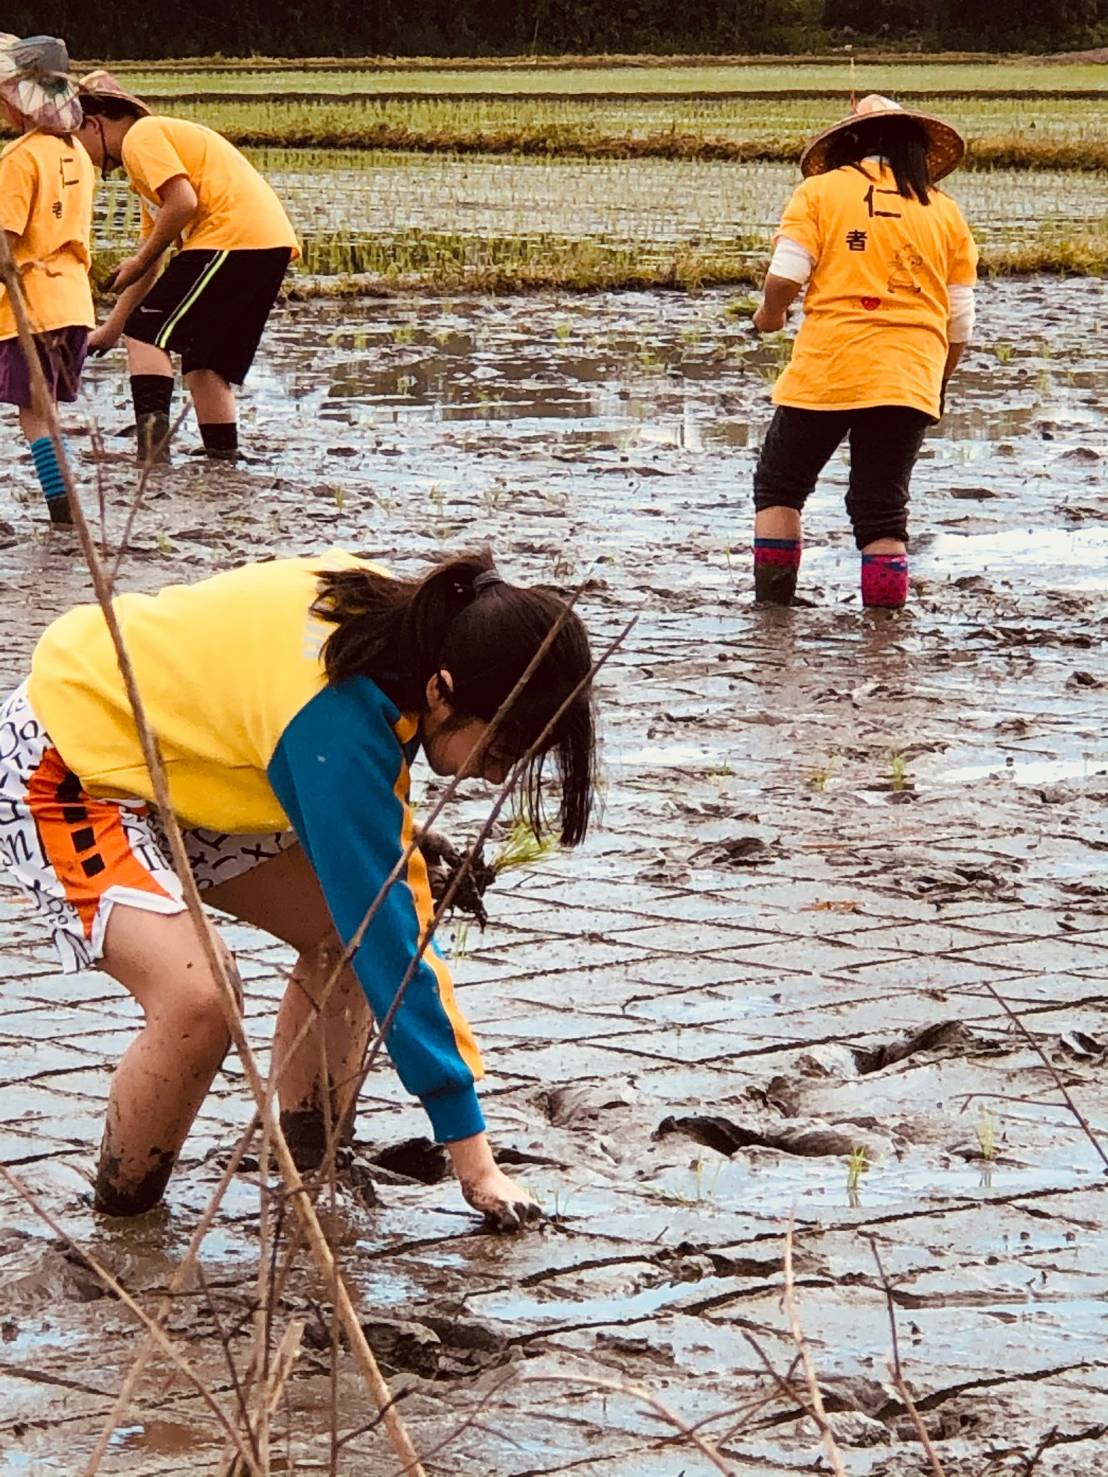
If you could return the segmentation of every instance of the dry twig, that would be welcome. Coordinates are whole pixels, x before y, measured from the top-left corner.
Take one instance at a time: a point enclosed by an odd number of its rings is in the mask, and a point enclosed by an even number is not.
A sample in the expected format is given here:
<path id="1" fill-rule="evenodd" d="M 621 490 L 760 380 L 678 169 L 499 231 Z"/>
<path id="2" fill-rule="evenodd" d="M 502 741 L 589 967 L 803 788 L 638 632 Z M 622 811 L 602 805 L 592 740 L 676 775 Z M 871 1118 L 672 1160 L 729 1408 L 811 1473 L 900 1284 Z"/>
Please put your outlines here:
<path id="1" fill-rule="evenodd" d="M 272 1117 L 269 1099 L 244 1029 L 235 987 L 220 941 L 204 910 L 172 804 L 162 756 L 148 720 L 137 681 L 112 602 L 112 590 L 83 512 L 61 437 L 57 413 L 47 389 L 6 235 L 0 230 L 0 275 L 7 288 L 31 382 L 34 409 L 47 422 L 62 475 L 73 521 L 114 648 L 154 794 L 185 903 L 213 977 L 219 988 L 225 1021 L 262 1118 Z M 300 1216 L 319 1269 L 325 1279 L 337 1278 L 336 1306 L 363 1377 L 379 1408 L 386 1411 L 386 1427 L 398 1455 L 415 1477 L 424 1477 L 418 1456 L 367 1341 L 344 1282 L 336 1275 L 334 1259 L 278 1122 L 270 1126 L 278 1162 Z"/>
<path id="2" fill-rule="evenodd" d="M 783 1266 L 783 1301 L 791 1337 L 800 1357 L 811 1402 L 811 1411 L 819 1417 L 821 1434 L 827 1458 L 836 1477 L 847 1477 L 842 1455 L 827 1417 L 810 1350 L 801 1325 L 796 1301 L 793 1269 L 794 1218 L 790 1215 L 785 1242 Z"/>
<path id="3" fill-rule="evenodd" d="M 1108 1154 L 1086 1118 L 1073 1099 L 1058 1070 L 1041 1045 L 1028 1029 L 1021 1018 L 1009 1003 L 991 983 L 984 982 L 983 987 L 994 999 L 1040 1058 L 1050 1074 L 1067 1107 L 1082 1129 L 1104 1166 L 1105 1173 L 1108 1173 Z"/>
<path id="4" fill-rule="evenodd" d="M 194 1231 L 187 1249 L 152 1320 L 155 1330 L 161 1333 L 163 1323 L 173 1306 L 175 1294 L 183 1288 L 197 1262 L 200 1248 L 235 1173 L 254 1136 L 258 1122 L 255 1115 L 236 1145 L 220 1180 Z M 119 1424 L 156 1344 L 156 1332 L 148 1331 L 121 1386 L 84 1473 L 84 1477 L 96 1477 L 114 1430 Z"/>
<path id="5" fill-rule="evenodd" d="M 553 1375 L 540 1374 L 520 1376 L 524 1383 L 558 1383 L 575 1385 L 584 1390 L 590 1389 L 626 1395 L 642 1401 L 703 1455 L 725 1477 L 736 1477 L 735 1467 L 729 1465 L 716 1446 L 700 1435 L 698 1430 L 684 1421 L 676 1412 L 652 1392 L 643 1387 L 623 1381 L 578 1375 Z"/>
<path id="6" fill-rule="evenodd" d="M 931 1466 L 933 1477 L 946 1477 L 945 1471 L 905 1381 L 900 1358 L 898 1335 L 892 1289 L 881 1261 L 875 1238 L 870 1235 L 868 1239 L 885 1295 L 891 1332 L 892 1358 L 888 1365 L 894 1386 L 911 1420 Z"/>
<path id="7" fill-rule="evenodd" d="M 0 1163 L 0 1175 L 57 1237 L 63 1241 L 89 1268 L 105 1287 L 123 1303 L 140 1321 L 165 1355 L 196 1389 L 200 1396 L 213 1413 L 233 1443 L 246 1471 L 258 1477 L 268 1477 L 257 1465 L 250 1450 L 211 1390 L 164 1333 L 111 1273 L 90 1253 L 78 1245 L 53 1218 L 29 1188 L 4 1165 Z"/>

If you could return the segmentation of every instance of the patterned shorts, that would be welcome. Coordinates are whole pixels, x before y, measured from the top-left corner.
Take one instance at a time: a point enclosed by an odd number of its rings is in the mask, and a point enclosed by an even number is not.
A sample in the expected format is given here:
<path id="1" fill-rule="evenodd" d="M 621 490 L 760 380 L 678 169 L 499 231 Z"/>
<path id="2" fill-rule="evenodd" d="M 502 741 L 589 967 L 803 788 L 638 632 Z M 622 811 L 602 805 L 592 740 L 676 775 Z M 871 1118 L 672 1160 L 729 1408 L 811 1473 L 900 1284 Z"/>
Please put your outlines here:
<path id="1" fill-rule="evenodd" d="M 180 881 L 169 860 L 170 853 L 157 811 L 143 801 L 95 799 L 85 793 L 78 778 L 67 767 L 29 705 L 25 683 L 0 704 L 0 871 L 30 898 L 50 929 L 62 968 L 67 974 L 91 967 L 102 957 L 105 931 L 112 907 L 119 903 L 156 913 L 173 914 L 185 911 Z M 240 875 L 296 844 L 294 832 L 239 835 L 192 827 L 182 831 L 196 884 L 202 891 Z"/>

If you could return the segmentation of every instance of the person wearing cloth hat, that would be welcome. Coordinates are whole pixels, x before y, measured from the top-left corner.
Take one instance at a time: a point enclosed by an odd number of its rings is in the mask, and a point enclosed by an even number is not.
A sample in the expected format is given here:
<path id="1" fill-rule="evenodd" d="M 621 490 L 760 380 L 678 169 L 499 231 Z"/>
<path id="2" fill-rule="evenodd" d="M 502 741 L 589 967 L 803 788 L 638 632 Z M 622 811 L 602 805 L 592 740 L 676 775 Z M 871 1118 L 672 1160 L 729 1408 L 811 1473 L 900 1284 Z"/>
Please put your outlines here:
<path id="1" fill-rule="evenodd" d="M 0 153 L 0 219 L 21 284 L 24 303 L 49 392 L 55 402 L 72 403 L 77 397 L 80 375 L 95 318 L 89 281 L 91 220 L 95 178 L 90 158 L 74 137 L 82 119 L 76 84 L 69 80 L 66 46 L 60 39 L 42 36 L 23 39 L 0 33 L 0 99 L 4 116 L 21 135 Z M 18 336 L 15 312 L 6 287 L 0 283 L 0 401 L 16 405 L 52 523 L 72 522 L 63 479 L 47 420 L 34 409 L 30 373 Z"/>
<path id="2" fill-rule="evenodd" d="M 232 385 L 243 384 L 290 260 L 300 255 L 295 233 L 273 189 L 233 145 L 204 125 L 157 115 L 103 70 L 82 77 L 79 91 L 85 119 L 78 136 L 104 175 L 121 163 L 142 203 L 141 245 L 113 273 L 108 285 L 120 294 L 107 320 L 91 335 L 90 350 L 103 354 L 124 335 L 127 347 L 140 459 L 165 458 L 174 380 L 170 351 L 179 353 L 207 455 L 233 461 L 238 449 L 236 404 Z M 158 276 L 165 252 L 179 239 L 182 247 Z"/>
<path id="3" fill-rule="evenodd" d="M 793 602 L 801 554 L 801 513 L 820 473 L 843 438 L 850 437 L 850 471 L 846 505 L 861 558 L 861 596 L 865 606 L 899 607 L 908 594 L 907 515 L 910 476 L 926 431 L 942 414 L 946 385 L 972 332 L 977 250 L 958 206 L 934 186 L 963 158 L 964 142 L 950 126 L 873 94 L 809 144 L 800 161 L 804 179 L 785 208 L 754 326 L 761 334 L 783 330 L 790 305 L 806 286 L 804 316 L 789 362 L 773 389 L 776 408 L 755 472 L 754 592 L 759 602 L 788 605 Z"/>

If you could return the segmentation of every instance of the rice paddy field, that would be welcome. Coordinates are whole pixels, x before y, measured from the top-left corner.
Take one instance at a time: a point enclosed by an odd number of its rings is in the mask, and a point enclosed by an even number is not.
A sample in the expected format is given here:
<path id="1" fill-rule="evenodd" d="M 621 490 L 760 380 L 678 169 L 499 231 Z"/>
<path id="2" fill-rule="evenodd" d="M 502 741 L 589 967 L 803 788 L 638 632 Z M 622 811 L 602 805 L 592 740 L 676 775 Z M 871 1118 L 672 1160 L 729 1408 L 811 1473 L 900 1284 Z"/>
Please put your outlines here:
<path id="1" fill-rule="evenodd" d="M 1104 65 L 1033 65 L 1010 63 L 855 62 L 798 63 L 786 58 L 760 64 L 683 65 L 679 62 L 649 66 L 619 65 L 598 67 L 484 66 L 357 67 L 302 68 L 295 65 L 251 71 L 248 65 L 144 69 L 119 65 L 114 70 L 137 92 L 172 94 L 192 90 L 205 92 L 226 90 L 257 95 L 288 90 L 479 94 L 502 93 L 569 95 L 658 93 L 676 97 L 683 94 L 848 89 L 852 81 L 859 90 L 931 92 L 1108 91 Z"/>
<path id="2" fill-rule="evenodd" d="M 846 110 L 850 91 L 877 89 L 950 119 L 970 140 L 967 164 L 947 182 L 979 236 L 986 270 L 1100 273 L 1108 259 L 1108 66 L 1027 63 L 840 62 L 815 63 L 571 66 L 197 66 L 116 69 L 127 83 L 169 112 L 207 122 L 244 146 L 284 199 L 305 246 L 294 291 L 353 293 L 403 287 L 594 287 L 750 283 L 763 271 L 772 229 L 797 177 L 796 162 L 805 139 Z M 124 251 L 138 224 L 134 199 L 117 182 L 101 193 L 98 239 L 101 271 Z"/>
<path id="3" fill-rule="evenodd" d="M 354 1142 L 328 1182 L 312 1181 L 332 1255 L 429 1477 L 1105 1477 L 1108 1431 L 1108 439 L 1107 67 L 961 61 L 720 65 L 169 65 L 114 68 L 167 111 L 203 119 L 242 141 L 287 205 L 305 247 L 240 398 L 239 464 L 208 462 L 186 411 L 166 464 L 139 474 L 123 348 L 91 360 L 62 421 L 82 505 L 124 589 L 149 592 L 242 563 L 343 546 L 413 575 L 447 552 L 490 544 L 506 578 L 573 591 L 596 652 L 615 642 L 598 682 L 603 808 L 582 849 L 535 858 L 489 891 L 487 929 L 456 916 L 438 930 L 489 1069 L 481 1094 L 500 1161 L 538 1196 L 545 1220 L 525 1236 L 497 1237 L 468 1209 L 418 1106 L 382 1061 L 362 1089 Z M 335 1282 L 304 1254 L 285 1189 L 255 1137 L 241 1060 L 229 1055 L 190 1135 L 163 1205 L 131 1223 L 97 1215 L 90 1196 L 111 1068 L 135 1035 L 139 1008 L 100 971 L 64 976 L 27 900 L 0 884 L 0 1477 L 403 1477 L 335 1309 Z M 844 448 L 832 458 L 805 513 L 801 602 L 790 610 L 753 604 L 750 486 L 791 335 L 752 333 L 753 296 L 804 137 L 844 112 L 852 80 L 931 107 L 970 133 L 971 165 L 948 179 L 983 248 L 977 327 L 912 477 L 910 603 L 900 612 L 861 609 Z M 19 424 L 0 416 L 0 672 L 4 692 L 22 680 L 45 623 L 90 593 L 72 531 L 48 522 Z M 264 1072 L 293 951 L 253 928 L 219 920 L 244 984 L 246 1030 Z M 133 249 L 136 200 L 114 179 L 99 189 L 95 271 Z M 461 845 L 489 814 L 489 790 L 467 785 L 440 824 Z M 142 1332 L 123 1296 L 164 1321 L 167 1340 L 138 1371 Z M 412 769 L 418 817 L 443 793 L 421 758 Z"/>
<path id="4" fill-rule="evenodd" d="M 358 274 L 430 277 L 447 269 L 464 276 L 465 264 L 539 266 L 557 256 L 622 266 L 623 270 L 664 273 L 683 260 L 690 275 L 745 282 L 762 269 L 775 221 L 795 182 L 795 166 L 762 162 L 743 164 L 689 160 L 486 157 L 355 150 L 257 150 L 250 155 L 281 195 L 303 240 L 302 273 L 313 278 Z M 974 225 L 987 260 L 1002 264 L 1036 247 L 1048 253 L 1094 237 L 1089 218 L 1108 218 L 1108 176 L 1069 172 L 996 170 L 955 176 L 951 190 Z M 97 244 L 107 252 L 138 232 L 138 200 L 120 183 L 105 197 Z"/>

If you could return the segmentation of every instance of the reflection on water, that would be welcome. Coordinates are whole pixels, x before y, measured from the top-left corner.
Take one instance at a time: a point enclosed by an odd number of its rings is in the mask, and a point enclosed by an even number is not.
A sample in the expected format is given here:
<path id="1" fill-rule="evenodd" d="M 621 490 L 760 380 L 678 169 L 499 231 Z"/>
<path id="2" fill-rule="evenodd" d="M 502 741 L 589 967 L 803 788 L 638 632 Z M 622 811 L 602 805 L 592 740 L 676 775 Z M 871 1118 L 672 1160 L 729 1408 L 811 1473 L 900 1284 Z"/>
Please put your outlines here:
<path id="1" fill-rule="evenodd" d="M 295 320 L 275 319 L 266 340 L 280 342 L 270 368 L 285 394 L 323 400 L 319 413 L 349 405 L 378 425 L 405 425 L 415 421 L 535 424 L 557 434 L 567 452 L 740 449 L 755 447 L 771 411 L 769 390 L 788 352 L 788 340 L 758 341 L 744 313 L 728 315 L 731 293 L 711 292 L 694 297 L 635 293 L 598 297 L 480 300 L 416 299 L 387 304 L 344 303 Z M 1102 442 L 1102 412 L 1096 401 L 1103 371 L 1097 346 L 1087 337 L 1079 359 L 1069 352 L 1049 311 L 1037 319 L 1036 288 L 1017 307 L 1007 284 L 986 286 L 981 320 L 1005 355 L 998 361 L 990 345 L 972 346 L 951 392 L 947 415 L 928 437 L 931 449 L 956 447 L 950 459 L 980 466 L 979 480 L 1055 470 L 1059 417 L 1088 436 L 1091 449 Z M 1066 284 L 1080 299 L 1095 298 L 1095 284 Z M 1021 330 L 1018 313 L 1037 325 L 1035 338 Z M 952 494 L 973 502 L 974 488 Z"/>

